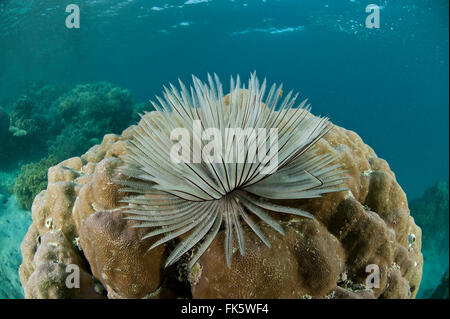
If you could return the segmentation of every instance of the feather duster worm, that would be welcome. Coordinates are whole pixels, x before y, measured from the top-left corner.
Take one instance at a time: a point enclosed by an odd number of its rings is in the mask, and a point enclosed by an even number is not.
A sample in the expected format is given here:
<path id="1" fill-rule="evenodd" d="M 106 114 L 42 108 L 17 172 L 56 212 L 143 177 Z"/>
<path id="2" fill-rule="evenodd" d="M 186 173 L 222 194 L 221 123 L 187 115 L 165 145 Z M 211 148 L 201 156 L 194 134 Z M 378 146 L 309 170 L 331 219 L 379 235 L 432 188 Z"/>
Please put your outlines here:
<path id="1" fill-rule="evenodd" d="M 282 86 L 273 85 L 266 91 L 266 81 L 260 84 L 255 74 L 251 74 L 247 87 L 241 84 L 239 77 L 231 80 L 230 95 L 224 96 L 222 86 L 217 76 L 208 76 L 208 84 L 193 76 L 193 86 L 189 89 L 180 81 L 180 90 L 174 87 L 164 88 L 163 98 L 157 97 L 158 103 L 152 103 L 157 111 L 151 116 L 143 116 L 128 147 L 128 154 L 121 172 L 126 178 L 118 181 L 128 195 L 123 201 L 128 204 L 123 211 L 129 219 L 140 221 L 135 227 L 144 227 L 150 230 L 142 239 L 160 235 L 149 250 L 180 236 L 181 240 L 171 252 L 166 261 L 166 267 L 175 263 L 185 253 L 192 250 L 189 267 L 193 266 L 210 245 L 222 227 L 225 232 L 225 257 L 227 265 L 231 267 L 234 239 L 236 237 L 240 253 L 245 255 L 245 242 L 242 224 L 246 223 L 269 248 L 271 244 L 256 222 L 261 220 L 283 235 L 283 227 L 272 217 L 274 213 L 290 214 L 308 218 L 315 218 L 312 214 L 300 209 L 283 205 L 283 200 L 293 200 L 319 197 L 323 194 L 345 190 L 343 172 L 335 162 L 335 154 L 317 155 L 311 147 L 333 127 L 328 119 L 312 116 L 305 101 L 295 108 L 296 97 L 290 92 L 282 99 Z M 170 157 L 174 142 L 171 132 L 180 128 L 190 133 L 191 139 L 200 144 L 201 158 L 209 158 L 204 146 L 208 143 L 195 128 L 195 122 L 203 128 L 216 128 L 220 134 L 219 144 L 223 152 L 214 155 L 214 160 L 191 161 L 186 158 L 176 163 Z M 253 129 L 277 129 L 276 144 L 265 134 L 263 139 L 240 135 L 230 136 L 228 128 Z M 268 143 L 269 147 L 276 147 L 276 152 L 258 152 L 258 157 L 254 150 Z M 196 147 L 185 141 L 182 146 L 191 151 Z M 276 166 L 264 171 L 271 162 L 274 155 Z M 244 155 L 244 161 L 237 158 Z"/>

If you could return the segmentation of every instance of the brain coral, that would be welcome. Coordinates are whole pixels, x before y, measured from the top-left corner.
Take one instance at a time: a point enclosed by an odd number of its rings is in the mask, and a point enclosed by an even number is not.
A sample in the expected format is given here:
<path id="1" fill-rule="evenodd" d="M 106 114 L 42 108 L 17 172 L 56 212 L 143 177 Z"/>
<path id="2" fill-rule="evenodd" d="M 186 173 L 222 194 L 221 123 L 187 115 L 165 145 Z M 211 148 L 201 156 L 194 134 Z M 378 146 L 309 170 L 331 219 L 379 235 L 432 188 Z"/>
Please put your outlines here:
<path id="1" fill-rule="evenodd" d="M 220 229 L 209 247 L 192 268 L 187 267 L 189 256 L 184 256 L 177 262 L 165 269 L 165 261 L 178 242 L 176 238 L 149 251 L 148 249 L 158 238 L 141 239 L 147 232 L 142 228 L 134 228 L 136 221 L 123 218 L 121 211 L 125 194 L 118 182 L 125 178 L 117 168 L 123 164 L 128 152 L 126 141 L 134 139 L 135 125 L 118 135 L 106 134 L 101 144 L 94 146 L 84 155 L 66 160 L 48 170 L 48 188 L 36 196 L 32 208 L 33 222 L 21 246 L 23 261 L 19 271 L 26 298 L 87 298 L 98 297 L 119 298 L 170 298 L 181 297 L 204 298 L 414 298 L 418 290 L 422 274 L 421 231 L 410 215 L 406 197 L 386 162 L 382 159 L 353 132 L 336 126 L 313 146 L 317 155 L 333 153 L 346 172 L 348 190 L 325 194 L 320 198 L 293 200 L 288 205 L 314 214 L 315 219 L 307 219 L 291 215 L 276 215 L 285 232 L 284 237 L 260 220 L 256 223 L 266 235 L 272 246 L 266 247 L 248 226 L 242 226 L 247 252 L 244 257 L 239 254 L 236 244 L 232 252 L 232 267 L 228 268 L 224 254 L 225 229 Z M 81 286 L 75 290 L 65 287 L 64 282 L 68 275 L 63 266 L 70 264 L 79 265 Z M 379 267 L 379 287 L 369 287 L 366 282 L 370 265 Z M 145 114 L 143 121 L 153 121 L 162 115 L 158 111 Z M 225 103 L 229 106 L 229 97 Z"/>

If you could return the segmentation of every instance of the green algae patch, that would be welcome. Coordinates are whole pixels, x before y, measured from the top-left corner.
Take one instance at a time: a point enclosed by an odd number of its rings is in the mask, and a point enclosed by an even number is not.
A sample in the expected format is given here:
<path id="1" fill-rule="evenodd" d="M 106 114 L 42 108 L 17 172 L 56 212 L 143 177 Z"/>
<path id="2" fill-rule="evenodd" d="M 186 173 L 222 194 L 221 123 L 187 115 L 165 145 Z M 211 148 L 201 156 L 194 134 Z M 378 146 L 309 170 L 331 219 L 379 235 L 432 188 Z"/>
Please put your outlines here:
<path id="1" fill-rule="evenodd" d="M 47 172 L 50 167 L 57 164 L 57 160 L 55 156 L 50 156 L 40 160 L 40 161 L 36 163 L 32 163 L 22 166 L 21 171 L 15 182 L 14 187 L 14 192 L 16 196 L 19 207 L 25 209 L 30 210 L 34 198 L 37 194 L 46 189 L 48 181 L 47 180 Z"/>

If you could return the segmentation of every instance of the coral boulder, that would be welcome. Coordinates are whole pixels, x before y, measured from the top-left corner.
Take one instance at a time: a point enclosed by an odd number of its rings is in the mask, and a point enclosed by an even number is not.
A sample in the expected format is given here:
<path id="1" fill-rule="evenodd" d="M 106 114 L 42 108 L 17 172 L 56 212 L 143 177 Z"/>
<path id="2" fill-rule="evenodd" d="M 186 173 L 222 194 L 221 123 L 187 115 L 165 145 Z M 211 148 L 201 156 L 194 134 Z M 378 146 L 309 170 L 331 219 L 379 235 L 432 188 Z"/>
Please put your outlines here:
<path id="1" fill-rule="evenodd" d="M 272 214 L 285 229 L 284 237 L 262 222 L 258 224 L 272 245 L 268 249 L 248 227 L 244 226 L 246 250 L 244 256 L 239 255 L 236 242 L 231 269 L 227 267 L 224 254 L 224 230 L 220 230 L 210 246 L 191 269 L 187 268 L 188 254 L 172 266 L 164 268 L 165 259 L 180 239 L 176 238 L 149 251 L 147 250 L 159 237 L 141 240 L 145 232 L 140 228 L 133 228 L 136 222 L 125 218 L 120 211 L 125 193 L 116 182 L 123 177 L 118 169 L 127 153 L 126 141 L 133 138 L 133 126 L 119 135 L 106 135 L 101 144 L 95 146 L 82 156 L 69 159 L 51 168 L 48 173 L 48 187 L 35 198 L 32 208 L 33 222 L 22 244 L 23 262 L 20 269 L 20 276 L 27 298 L 107 297 L 112 298 L 169 298 L 173 297 L 208 298 L 415 298 L 422 277 L 421 231 L 410 215 L 406 197 L 388 164 L 383 160 L 353 132 L 336 126 L 314 146 L 317 154 L 335 152 L 348 177 L 347 184 L 348 190 L 329 194 L 314 199 L 291 201 L 290 206 L 300 208 L 314 215 L 315 219 L 306 219 L 290 215 Z M 64 284 L 67 276 L 64 265 L 75 264 L 80 268 L 81 287 L 76 291 Z M 145 115 L 150 120 L 159 113 L 152 112 Z"/>

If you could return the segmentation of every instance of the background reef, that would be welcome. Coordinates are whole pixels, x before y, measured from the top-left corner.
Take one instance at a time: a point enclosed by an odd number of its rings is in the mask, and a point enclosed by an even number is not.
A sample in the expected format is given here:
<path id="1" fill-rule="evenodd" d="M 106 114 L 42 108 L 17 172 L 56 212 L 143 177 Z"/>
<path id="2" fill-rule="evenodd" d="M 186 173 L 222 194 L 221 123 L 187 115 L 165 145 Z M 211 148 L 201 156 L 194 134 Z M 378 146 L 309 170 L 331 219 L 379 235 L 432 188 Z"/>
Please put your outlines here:
<path id="1" fill-rule="evenodd" d="M 448 280 L 449 258 L 449 184 L 446 182 L 437 182 L 435 185 L 427 190 L 422 197 L 411 200 L 409 205 L 412 215 L 415 219 L 416 223 L 422 228 L 422 250 L 424 257 L 424 279 L 422 283 L 420 297 L 425 298 L 443 296 L 446 294 L 434 294 L 442 279 L 442 284 L 445 288 L 445 282 L 447 282 L 447 299 L 448 297 Z"/>
<path id="2" fill-rule="evenodd" d="M 77 85 L 72 89 L 65 91 L 53 85 L 47 85 L 29 90 L 15 101 L 0 111 L 1 138 L 3 147 L 5 151 L 0 154 L 0 170 L 15 170 L 21 166 L 19 175 L 13 185 L 0 185 L 0 192 L 4 193 L 6 189 L 12 190 L 16 196 L 20 207 L 29 210 L 33 199 L 41 190 L 45 189 L 48 168 L 68 157 L 74 156 L 85 151 L 91 146 L 99 142 L 105 132 L 119 132 L 129 125 L 135 113 L 133 99 L 130 91 L 106 82 L 100 82 L 91 84 Z M 31 160 L 35 162 L 25 164 Z M 140 103 L 137 108 L 141 107 Z"/>

